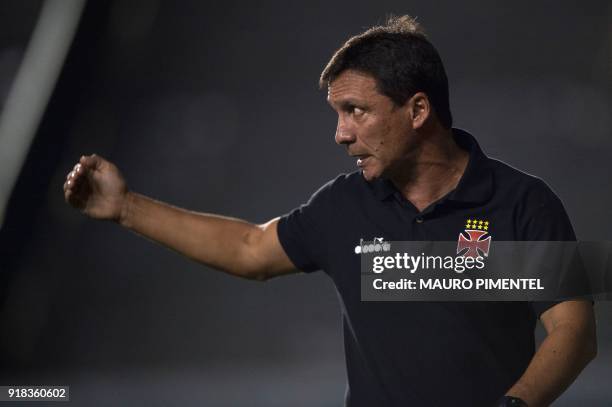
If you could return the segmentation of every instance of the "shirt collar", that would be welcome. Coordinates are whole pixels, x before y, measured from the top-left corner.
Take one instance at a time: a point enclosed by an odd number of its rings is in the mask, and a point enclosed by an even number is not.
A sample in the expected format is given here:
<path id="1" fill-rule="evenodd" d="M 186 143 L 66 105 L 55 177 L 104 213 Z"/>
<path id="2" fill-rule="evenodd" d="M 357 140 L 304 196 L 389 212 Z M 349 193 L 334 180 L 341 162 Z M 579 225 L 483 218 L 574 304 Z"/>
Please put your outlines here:
<path id="1" fill-rule="evenodd" d="M 475 138 L 467 132 L 461 129 L 453 128 L 452 133 L 457 144 L 463 149 L 468 151 L 469 155 L 467 167 L 456 188 L 447 195 L 444 200 L 473 203 L 479 203 L 487 201 L 493 193 L 493 178 L 491 170 L 488 165 L 488 157 L 484 154 Z M 378 179 L 369 183 L 375 195 L 378 199 L 383 200 L 394 194 L 397 190 L 390 180 L 386 179 Z"/>

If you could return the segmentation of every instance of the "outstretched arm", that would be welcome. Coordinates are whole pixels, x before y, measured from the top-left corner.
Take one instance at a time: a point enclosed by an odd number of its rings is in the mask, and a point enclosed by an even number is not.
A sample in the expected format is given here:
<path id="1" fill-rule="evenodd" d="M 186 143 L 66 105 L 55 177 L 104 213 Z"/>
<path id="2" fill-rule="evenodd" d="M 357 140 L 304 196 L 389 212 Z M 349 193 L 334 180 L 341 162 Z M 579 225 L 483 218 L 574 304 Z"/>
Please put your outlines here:
<path id="1" fill-rule="evenodd" d="M 550 405 L 576 378 L 583 369 L 595 356 L 597 351 L 595 321 L 591 301 L 576 300 L 560 302 L 544 312 L 540 318 L 548 334 L 531 361 L 524 374 L 514 386 L 508 390 L 507 394 L 524 400 L 529 407 L 540 407 Z"/>
<path id="2" fill-rule="evenodd" d="M 68 175 L 64 187 L 64 194 L 67 202 L 85 214 L 96 219 L 112 220 L 137 233 L 174 250 L 196 261 L 240 277 L 261 280 L 297 271 L 279 243 L 276 230 L 278 219 L 274 219 L 265 224 L 257 225 L 238 219 L 184 210 L 146 197 L 128 190 L 123 177 L 115 165 L 97 155 L 83 156 Z"/>

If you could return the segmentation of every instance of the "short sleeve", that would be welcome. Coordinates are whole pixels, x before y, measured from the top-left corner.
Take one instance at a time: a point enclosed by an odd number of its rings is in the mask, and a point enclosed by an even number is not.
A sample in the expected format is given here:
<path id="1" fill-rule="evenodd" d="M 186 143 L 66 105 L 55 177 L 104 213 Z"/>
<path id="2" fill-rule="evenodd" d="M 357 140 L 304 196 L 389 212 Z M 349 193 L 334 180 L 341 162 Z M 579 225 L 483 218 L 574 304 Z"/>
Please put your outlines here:
<path id="1" fill-rule="evenodd" d="M 561 201 L 548 186 L 543 181 L 539 181 L 537 188 L 528 195 L 527 200 L 529 206 L 526 210 L 525 221 L 523 228 L 524 238 L 521 240 L 532 241 L 576 241 L 576 236 L 570 220 L 564 207 Z"/>
<path id="2" fill-rule="evenodd" d="M 331 225 L 332 202 L 331 193 L 333 181 L 330 181 L 313 194 L 309 201 L 281 217 L 278 223 L 277 230 L 279 240 L 284 250 L 293 263 L 295 267 L 305 272 L 310 272 L 326 268 L 328 249 L 328 229 Z"/>
<path id="3" fill-rule="evenodd" d="M 548 186 L 543 181 L 538 180 L 536 187 L 528 193 L 526 201 L 530 207 L 526 208 L 524 221 L 521 225 L 523 232 L 523 240 L 530 241 L 576 241 L 576 236 L 568 215 L 561 201 Z M 529 302 L 538 320 L 542 313 L 562 301 L 540 301 L 536 302 Z"/>

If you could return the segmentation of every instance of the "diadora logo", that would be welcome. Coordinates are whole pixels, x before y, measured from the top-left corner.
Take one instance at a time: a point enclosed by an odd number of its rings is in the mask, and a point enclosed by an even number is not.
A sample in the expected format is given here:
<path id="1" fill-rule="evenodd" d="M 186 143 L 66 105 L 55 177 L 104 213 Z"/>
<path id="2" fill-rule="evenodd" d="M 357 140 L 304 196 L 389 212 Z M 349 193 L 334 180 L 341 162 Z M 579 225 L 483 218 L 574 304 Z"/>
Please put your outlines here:
<path id="1" fill-rule="evenodd" d="M 466 222 L 465 231 L 459 233 L 457 248 L 457 254 L 461 253 L 465 257 L 487 257 L 489 253 L 492 238 L 489 231 L 490 225 L 489 220 L 475 219 L 467 219 Z M 488 234 L 490 235 L 485 238 L 482 238 Z"/>
<path id="2" fill-rule="evenodd" d="M 391 243 L 384 241 L 384 237 L 376 237 L 370 242 L 364 242 L 361 238 L 358 245 L 353 249 L 356 254 L 366 253 L 377 252 L 383 251 L 387 252 L 391 250 Z"/>

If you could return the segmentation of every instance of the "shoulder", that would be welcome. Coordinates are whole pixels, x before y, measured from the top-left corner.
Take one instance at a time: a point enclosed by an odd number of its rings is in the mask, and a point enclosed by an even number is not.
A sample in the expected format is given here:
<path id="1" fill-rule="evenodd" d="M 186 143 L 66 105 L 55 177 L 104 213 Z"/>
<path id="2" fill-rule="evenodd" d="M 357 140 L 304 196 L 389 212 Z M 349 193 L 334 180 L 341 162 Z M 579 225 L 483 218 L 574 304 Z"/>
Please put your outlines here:
<path id="1" fill-rule="evenodd" d="M 336 188 L 350 188 L 361 187 L 367 185 L 367 183 L 364 179 L 360 171 L 355 171 L 350 173 L 341 173 L 335 178 L 331 181 Z"/>
<path id="2" fill-rule="evenodd" d="M 540 206 L 554 202 L 559 201 L 558 196 L 548 184 L 541 178 L 518 169 L 500 160 L 488 158 L 488 164 L 492 171 L 496 189 L 499 193 L 511 195 L 527 204 L 532 205 Z"/>
<path id="3" fill-rule="evenodd" d="M 315 193 L 315 195 L 324 194 L 334 195 L 339 193 L 341 194 L 353 191 L 357 191 L 364 188 L 367 188 L 367 184 L 359 171 L 348 173 L 341 173 L 321 186 Z"/>
<path id="4" fill-rule="evenodd" d="M 529 174 L 496 159 L 489 159 L 488 161 L 493 173 L 496 192 L 501 202 L 514 202 L 514 214 L 516 222 L 517 230 L 521 231 L 522 240 L 575 240 L 575 234 L 569 218 L 561 200 L 549 185 L 542 178 Z"/>

